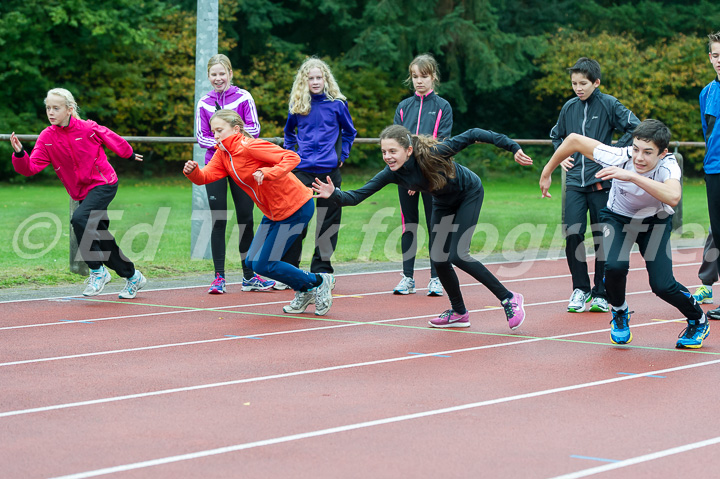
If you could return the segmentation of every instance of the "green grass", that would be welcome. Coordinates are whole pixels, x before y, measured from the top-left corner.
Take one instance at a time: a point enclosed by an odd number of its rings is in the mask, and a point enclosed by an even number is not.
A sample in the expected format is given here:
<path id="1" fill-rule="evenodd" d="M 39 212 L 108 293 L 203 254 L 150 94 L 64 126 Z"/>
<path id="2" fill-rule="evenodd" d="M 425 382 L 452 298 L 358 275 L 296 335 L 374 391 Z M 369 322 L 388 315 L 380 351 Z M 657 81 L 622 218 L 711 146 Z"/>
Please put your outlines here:
<path id="1" fill-rule="evenodd" d="M 125 253 L 144 273 L 153 278 L 181 276 L 190 273 L 206 273 L 210 276 L 213 268 L 210 259 L 190 259 L 191 184 L 181 176 L 150 181 L 122 179 L 117 197 L 111 205 L 111 229 Z M 0 190 L 0 207 L 3 211 L 4 227 L 0 232 L 0 252 L 4 261 L 0 273 L 0 289 L 26 285 L 53 285 L 78 281 L 78 276 L 69 272 L 69 197 L 58 181 L 20 185 L 3 184 Z M 541 199 L 536 176 L 526 176 L 514 178 L 491 176 L 483 178 L 485 199 L 477 230 L 472 242 L 472 253 L 482 255 L 504 252 L 508 258 L 521 259 L 528 249 L 562 249 L 563 241 L 560 232 L 560 198 L 559 175 L 551 190 L 553 199 Z M 337 263 L 400 261 L 400 222 L 396 188 L 393 184 L 357 206 L 345 208 L 339 242 L 333 261 Z M 685 180 L 683 205 L 684 237 L 702 238 L 708 222 L 704 183 L 699 179 Z M 343 190 L 359 187 L 375 173 L 347 170 L 344 174 Z M 237 248 L 228 246 L 228 271 L 240 271 L 240 260 Z M 427 234 L 421 229 L 419 258 L 427 258 Z M 228 229 L 228 245 L 238 245 L 237 226 Z M 307 266 L 312 250 L 312 241 L 306 241 L 303 253 L 303 265 Z M 55 221 L 62 225 L 56 234 Z M 262 217 L 256 208 L 256 221 Z M 310 228 L 314 232 L 314 219 Z"/>

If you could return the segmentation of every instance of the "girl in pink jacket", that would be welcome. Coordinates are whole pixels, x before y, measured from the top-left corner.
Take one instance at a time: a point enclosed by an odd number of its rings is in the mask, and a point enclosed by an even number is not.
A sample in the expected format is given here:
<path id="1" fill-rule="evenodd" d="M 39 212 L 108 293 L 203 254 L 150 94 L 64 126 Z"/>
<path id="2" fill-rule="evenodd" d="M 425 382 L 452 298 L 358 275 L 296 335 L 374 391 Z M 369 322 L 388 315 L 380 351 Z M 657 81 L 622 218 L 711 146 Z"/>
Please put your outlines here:
<path id="1" fill-rule="evenodd" d="M 134 153 L 132 147 L 116 133 L 92 121 L 83 121 L 77 112 L 78 108 L 73 96 L 68 90 L 56 88 L 49 91 L 45 100 L 47 117 L 51 125 L 42 131 L 31 153 L 26 152 L 14 132 L 11 136 L 11 143 L 15 151 L 12 159 L 14 170 L 25 176 L 33 176 L 51 164 L 72 199 L 80 203 L 70 220 L 79 245 L 78 252 L 91 270 L 83 296 L 94 296 L 100 293 L 112 277 L 105 266 L 114 270 L 127 281 L 119 295 L 120 299 L 132 299 L 146 283 L 146 279 L 125 256 L 108 230 L 109 224 L 107 209 L 117 192 L 118 178 L 105 153 L 103 146 L 107 146 L 120 157 L 142 161 L 143 157 Z"/>

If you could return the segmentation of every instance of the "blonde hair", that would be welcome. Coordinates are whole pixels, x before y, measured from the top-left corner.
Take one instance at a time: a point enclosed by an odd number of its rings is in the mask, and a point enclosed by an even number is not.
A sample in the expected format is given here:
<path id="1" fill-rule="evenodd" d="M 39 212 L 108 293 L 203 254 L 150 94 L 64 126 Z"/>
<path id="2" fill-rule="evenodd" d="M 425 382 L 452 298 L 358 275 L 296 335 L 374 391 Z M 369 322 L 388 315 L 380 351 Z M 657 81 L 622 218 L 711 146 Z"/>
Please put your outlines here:
<path id="1" fill-rule="evenodd" d="M 211 67 L 218 64 L 222 65 L 225 69 L 228 76 L 228 84 L 232 86 L 232 68 L 231 63 L 229 59 L 226 55 L 222 54 L 216 54 L 211 57 L 208 62 L 207 68 L 208 76 L 210 75 L 210 71 Z"/>
<path id="2" fill-rule="evenodd" d="M 430 136 L 426 135 L 411 135 L 408 129 L 401 125 L 392 125 L 385 128 L 380 135 L 380 140 L 387 139 L 392 139 L 397 141 L 400 146 L 407 150 L 411 146 L 413 146 L 413 155 L 419 166 L 423 175 L 430 184 L 430 191 L 435 191 L 441 189 L 447 184 L 447 180 L 456 177 L 454 162 L 453 158 L 445 158 L 437 154 L 435 147 L 439 142 Z"/>
<path id="3" fill-rule="evenodd" d="M 54 95 L 63 98 L 65 102 L 66 108 L 72 108 L 71 116 L 77 119 L 81 119 L 79 112 L 78 113 L 79 108 L 71 92 L 63 88 L 55 88 L 48 91 L 44 102 L 47 106 L 47 99 L 50 95 Z"/>
<path id="4" fill-rule="evenodd" d="M 342 94 L 332 73 L 328 65 L 323 61 L 314 57 L 305 60 L 298 70 L 294 80 L 290 95 L 289 106 L 289 110 L 291 114 L 307 115 L 310 111 L 311 107 L 311 97 L 308 82 L 308 75 L 311 69 L 318 68 L 322 72 L 324 83 L 324 92 L 329 100 L 333 101 L 336 100 L 346 101 L 346 97 Z"/>
<path id="5" fill-rule="evenodd" d="M 430 53 L 425 53 L 415 57 L 408 66 L 408 70 L 409 74 L 405 81 L 405 84 L 411 87 L 413 86 L 412 75 L 413 73 L 412 68 L 416 66 L 420 74 L 431 76 L 433 83 L 433 88 L 435 88 L 440 82 L 439 68 L 436 60 Z"/>
<path id="6" fill-rule="evenodd" d="M 231 127 L 238 126 L 240 127 L 240 133 L 248 137 L 252 137 L 245 131 L 245 124 L 242 118 L 236 111 L 228 109 L 222 109 L 215 112 L 210 119 L 210 124 L 216 118 L 224 121 L 231 125 Z"/>

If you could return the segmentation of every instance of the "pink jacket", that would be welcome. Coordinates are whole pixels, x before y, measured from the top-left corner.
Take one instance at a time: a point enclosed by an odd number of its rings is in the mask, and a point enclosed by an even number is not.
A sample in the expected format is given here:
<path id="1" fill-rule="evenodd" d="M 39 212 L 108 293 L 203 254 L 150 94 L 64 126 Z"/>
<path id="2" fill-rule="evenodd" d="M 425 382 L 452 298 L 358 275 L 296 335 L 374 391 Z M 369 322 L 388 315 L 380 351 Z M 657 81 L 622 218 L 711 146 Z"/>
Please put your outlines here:
<path id="1" fill-rule="evenodd" d="M 50 164 L 73 200 L 82 201 L 91 189 L 98 185 L 113 184 L 117 182 L 118 178 L 115 171 L 108 161 L 103 145 L 105 145 L 122 158 L 133 158 L 133 149 L 124 139 L 109 129 L 89 120 L 81 120 L 71 117 L 68 127 L 50 126 L 42 131 L 30 155 L 23 151 L 23 156 L 19 157 L 14 154 L 12 160 L 15 171 L 25 176 L 33 176 Z"/>

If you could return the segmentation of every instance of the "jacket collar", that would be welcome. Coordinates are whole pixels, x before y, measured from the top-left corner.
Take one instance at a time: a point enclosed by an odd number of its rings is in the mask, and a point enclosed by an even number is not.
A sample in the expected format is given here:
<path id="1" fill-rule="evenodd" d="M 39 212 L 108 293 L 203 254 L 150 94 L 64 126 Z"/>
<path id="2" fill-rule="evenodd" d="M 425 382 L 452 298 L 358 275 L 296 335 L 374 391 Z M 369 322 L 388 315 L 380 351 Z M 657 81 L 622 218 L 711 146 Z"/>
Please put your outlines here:
<path id="1" fill-rule="evenodd" d="M 415 92 L 414 94 L 417 100 L 418 99 L 426 99 L 434 95 L 435 95 L 434 90 L 430 90 L 428 93 L 423 96 L 420 95 Z"/>

